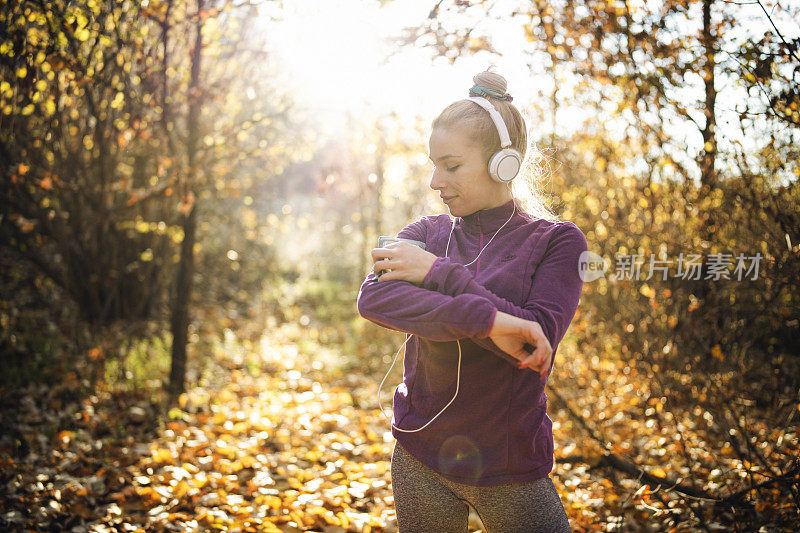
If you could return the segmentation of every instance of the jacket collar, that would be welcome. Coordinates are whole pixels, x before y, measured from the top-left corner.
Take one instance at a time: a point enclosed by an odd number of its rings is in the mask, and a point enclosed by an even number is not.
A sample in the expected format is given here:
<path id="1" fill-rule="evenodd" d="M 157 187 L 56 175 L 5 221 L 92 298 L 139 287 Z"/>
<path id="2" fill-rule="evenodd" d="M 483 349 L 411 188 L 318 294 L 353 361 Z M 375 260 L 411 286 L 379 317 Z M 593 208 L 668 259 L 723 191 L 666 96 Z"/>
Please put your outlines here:
<path id="1" fill-rule="evenodd" d="M 477 211 L 463 217 L 457 217 L 457 224 L 461 225 L 465 230 L 471 233 L 491 233 L 496 231 L 508 221 L 506 228 L 517 225 L 525 219 L 520 201 L 516 199 L 512 199 L 506 203 L 496 207 Z M 514 212 L 513 218 L 509 219 Z"/>

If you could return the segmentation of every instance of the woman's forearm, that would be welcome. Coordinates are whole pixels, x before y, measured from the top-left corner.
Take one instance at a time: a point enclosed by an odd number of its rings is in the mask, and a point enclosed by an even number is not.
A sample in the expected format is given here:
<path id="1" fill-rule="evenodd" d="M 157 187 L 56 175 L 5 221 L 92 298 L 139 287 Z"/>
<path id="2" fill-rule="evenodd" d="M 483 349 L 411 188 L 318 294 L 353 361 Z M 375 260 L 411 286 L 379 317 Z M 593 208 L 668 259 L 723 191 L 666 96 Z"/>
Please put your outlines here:
<path id="1" fill-rule="evenodd" d="M 507 334 L 511 334 L 520 330 L 520 323 L 524 321 L 524 319 L 519 318 L 504 312 L 498 310 L 495 316 L 494 321 L 490 329 L 490 335 Z"/>

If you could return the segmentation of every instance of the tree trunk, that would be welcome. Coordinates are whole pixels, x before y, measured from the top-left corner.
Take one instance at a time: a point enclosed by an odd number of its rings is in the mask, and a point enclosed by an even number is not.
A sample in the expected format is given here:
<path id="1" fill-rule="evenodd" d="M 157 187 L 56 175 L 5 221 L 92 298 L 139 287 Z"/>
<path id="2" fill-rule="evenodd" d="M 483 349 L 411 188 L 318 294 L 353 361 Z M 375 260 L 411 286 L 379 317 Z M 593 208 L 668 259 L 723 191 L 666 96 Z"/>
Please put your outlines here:
<path id="1" fill-rule="evenodd" d="M 187 355 L 186 350 L 188 340 L 189 310 L 195 259 L 194 254 L 194 245 L 196 237 L 197 198 L 193 191 L 197 177 L 197 157 L 199 133 L 198 126 L 201 101 L 199 91 L 202 51 L 202 35 L 203 19 L 200 15 L 204 8 L 204 0 L 199 0 L 195 23 L 196 31 L 194 45 L 191 50 L 191 71 L 189 87 L 189 102 L 187 122 L 187 162 L 186 173 L 182 185 L 182 209 L 189 211 L 183 213 L 182 224 L 184 235 L 176 279 L 176 291 L 171 324 L 173 341 L 169 389 L 170 396 L 173 400 L 185 391 L 185 382 Z"/>
<path id="2" fill-rule="evenodd" d="M 355 278 L 356 283 L 360 284 L 368 272 L 371 262 L 370 250 L 373 248 L 369 246 L 367 231 L 368 233 L 367 223 L 369 215 L 369 209 L 366 203 L 370 200 L 365 191 L 369 186 L 368 181 L 365 185 L 365 179 L 362 175 L 363 169 L 359 166 L 357 170 L 357 177 L 359 189 L 359 202 L 358 200 L 359 211 L 358 232 L 360 236 L 359 270 Z"/>
<path id="3" fill-rule="evenodd" d="M 375 191 L 375 212 L 373 241 L 377 247 L 377 237 L 383 234 L 383 213 L 382 198 L 385 179 L 385 171 L 387 147 L 386 136 L 384 130 L 379 127 L 379 140 L 377 150 L 376 176 Z"/>
<path id="4" fill-rule="evenodd" d="M 171 366 L 169 387 L 170 397 L 175 398 L 184 392 L 186 371 L 189 315 L 189 306 L 194 268 L 194 250 L 197 209 L 196 205 L 192 205 L 188 214 L 184 216 L 182 226 L 184 233 L 184 238 L 181 244 L 181 251 L 176 280 L 176 293 L 171 324 L 172 336 Z"/>
<path id="5" fill-rule="evenodd" d="M 715 74 L 716 64 L 714 55 L 717 40 L 712 31 L 711 8 L 714 0 L 703 0 L 703 26 L 701 39 L 704 55 L 703 72 L 705 95 L 704 110 L 706 121 L 702 133 L 704 144 L 703 154 L 701 160 L 701 181 L 703 186 L 708 188 L 708 191 L 712 190 L 716 182 L 716 173 L 715 164 L 717 149 L 715 134 L 716 119 L 715 106 L 717 93 L 715 87 Z"/>
<path id="6" fill-rule="evenodd" d="M 714 53 L 718 38 L 714 33 L 712 26 L 711 7 L 715 0 L 703 0 L 703 25 L 701 33 L 701 40 L 704 57 L 703 63 L 703 72 L 705 99 L 704 104 L 704 113 L 706 120 L 701 132 L 704 144 L 700 160 L 701 182 L 698 200 L 706 198 L 713 193 L 716 186 L 716 170 L 715 166 L 717 150 L 715 135 L 716 118 L 715 105 L 717 93 L 715 87 L 715 75 L 716 65 Z M 702 221 L 700 229 L 700 237 L 707 242 L 712 242 L 716 229 L 714 209 L 709 208 L 702 215 Z M 697 296 L 707 304 L 710 296 L 713 281 L 704 279 L 708 272 L 707 254 L 704 253 L 701 269 L 701 278 Z"/>

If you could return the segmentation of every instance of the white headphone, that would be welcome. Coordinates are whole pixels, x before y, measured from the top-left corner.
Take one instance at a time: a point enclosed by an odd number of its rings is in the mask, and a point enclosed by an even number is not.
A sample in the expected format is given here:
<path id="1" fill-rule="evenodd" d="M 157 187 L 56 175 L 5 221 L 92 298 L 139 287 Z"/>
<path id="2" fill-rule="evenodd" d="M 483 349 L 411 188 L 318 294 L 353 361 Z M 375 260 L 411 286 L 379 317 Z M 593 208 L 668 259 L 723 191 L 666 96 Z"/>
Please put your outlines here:
<path id="1" fill-rule="evenodd" d="M 466 99 L 474 102 L 487 110 L 495 125 L 499 134 L 501 142 L 501 150 L 492 155 L 488 164 L 488 171 L 491 178 L 496 181 L 506 183 L 514 179 L 518 174 L 522 165 L 522 156 L 518 151 L 511 147 L 511 140 L 506 126 L 500 114 L 494 106 L 484 97 L 470 97 Z"/>
<path id="2" fill-rule="evenodd" d="M 523 159 L 517 150 L 510 148 L 511 142 L 507 129 L 501 115 L 488 100 L 482 97 L 471 97 L 467 99 L 476 103 L 488 111 L 498 131 L 501 141 L 501 150 L 492 155 L 488 165 L 489 175 L 496 181 L 506 183 L 510 188 L 510 183 L 519 173 Z M 462 356 L 460 340 L 456 339 L 459 353 L 457 372 L 456 389 L 453 397 L 438 413 L 422 426 L 412 430 L 400 428 L 393 423 L 382 407 L 380 395 L 382 386 L 392 369 L 402 348 L 411 338 L 411 334 L 406 334 L 406 340 L 397 351 L 390 367 L 380 384 L 377 392 L 379 408 L 392 427 L 398 431 L 408 433 L 420 431 L 433 422 L 454 401 L 458 394 L 460 381 L 460 368 Z M 477 260 L 484 250 L 504 226 L 509 222 L 516 212 L 516 202 L 514 202 L 514 210 L 508 220 L 500 227 L 472 261 L 463 266 L 468 266 Z M 450 240 L 457 220 L 453 218 L 444 258 L 448 256 Z"/>

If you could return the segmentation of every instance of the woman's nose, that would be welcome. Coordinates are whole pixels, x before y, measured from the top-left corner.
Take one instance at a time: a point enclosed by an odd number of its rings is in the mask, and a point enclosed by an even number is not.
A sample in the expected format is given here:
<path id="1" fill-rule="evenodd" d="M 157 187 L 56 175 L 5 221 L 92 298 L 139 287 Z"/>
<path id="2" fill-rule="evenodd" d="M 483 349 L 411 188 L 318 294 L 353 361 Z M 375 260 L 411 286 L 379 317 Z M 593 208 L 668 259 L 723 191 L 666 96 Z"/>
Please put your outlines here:
<path id="1" fill-rule="evenodd" d="M 438 168 L 434 168 L 431 175 L 430 187 L 434 190 L 440 190 L 444 184 L 441 174 Z"/>

